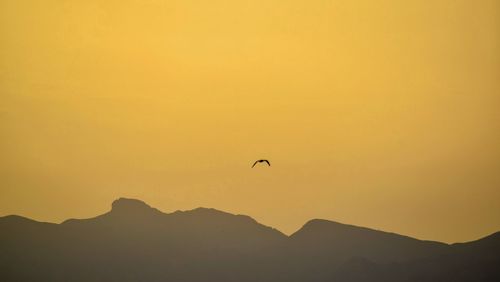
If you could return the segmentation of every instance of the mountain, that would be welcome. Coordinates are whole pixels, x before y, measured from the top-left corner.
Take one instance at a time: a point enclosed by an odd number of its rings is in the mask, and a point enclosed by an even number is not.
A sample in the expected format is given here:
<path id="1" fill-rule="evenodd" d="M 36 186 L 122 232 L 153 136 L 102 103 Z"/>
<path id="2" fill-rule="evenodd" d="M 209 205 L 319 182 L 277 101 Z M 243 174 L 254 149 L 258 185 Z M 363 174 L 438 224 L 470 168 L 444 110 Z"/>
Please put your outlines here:
<path id="1" fill-rule="evenodd" d="M 302 275 L 305 281 L 317 280 L 322 281 L 332 276 L 348 263 L 348 267 L 361 267 L 360 264 L 367 267 L 372 263 L 393 263 L 404 262 L 437 255 L 446 252 L 448 245 L 439 242 L 423 241 L 396 234 L 324 220 L 315 219 L 308 222 L 298 231 L 291 235 L 289 239 L 294 253 L 291 257 L 299 258 L 295 264 L 296 268 L 300 268 L 300 272 L 296 275 Z"/>
<path id="2" fill-rule="evenodd" d="M 113 202 L 111 210 L 103 215 L 88 219 L 70 219 L 60 224 L 44 223 L 17 216 L 0 217 L 0 281 L 342 281 L 500 281 L 500 232 L 476 241 L 450 245 L 438 242 L 424 241 L 392 233 L 317 219 L 308 222 L 294 234 L 287 236 L 275 229 L 260 224 L 248 216 L 231 214 L 213 209 L 199 208 L 193 210 L 164 213 L 138 200 L 121 198 Z"/>
<path id="3" fill-rule="evenodd" d="M 447 248 L 447 244 L 430 241 L 423 241 L 393 233 L 391 233 L 324 220 L 315 219 L 308 222 L 298 231 L 291 235 L 290 239 L 298 250 L 302 253 L 309 253 L 315 257 L 319 256 L 326 257 L 330 260 L 344 260 L 351 257 L 362 257 L 373 261 L 382 262 L 394 262 L 415 259 L 441 253 Z"/>

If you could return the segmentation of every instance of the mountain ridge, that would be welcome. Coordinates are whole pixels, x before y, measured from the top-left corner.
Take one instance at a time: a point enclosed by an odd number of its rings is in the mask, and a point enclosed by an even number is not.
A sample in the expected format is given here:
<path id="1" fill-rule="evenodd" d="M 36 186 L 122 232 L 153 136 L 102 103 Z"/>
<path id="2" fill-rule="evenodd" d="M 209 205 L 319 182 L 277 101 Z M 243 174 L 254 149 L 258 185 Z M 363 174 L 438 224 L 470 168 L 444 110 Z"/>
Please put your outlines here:
<path id="1" fill-rule="evenodd" d="M 0 281 L 9 281 L 183 281 L 285 281 L 297 282 L 308 281 L 443 281 L 496 281 L 500 274 L 496 267 L 500 260 L 500 231 L 471 242 L 452 244 L 421 240 L 398 234 L 321 219 L 311 219 L 294 233 L 288 236 L 276 229 L 262 224 L 247 215 L 237 215 L 211 208 L 203 208 L 165 213 L 139 200 L 120 198 L 112 202 L 111 210 L 95 217 L 82 219 L 69 219 L 59 224 L 40 222 L 16 215 L 0 217 Z"/>
<path id="2" fill-rule="evenodd" d="M 500 237 L 500 231 L 492 232 L 492 233 L 470 241 L 449 243 L 427 239 L 421 239 L 391 231 L 386 231 L 352 224 L 348 224 L 337 221 L 327 219 L 317 218 L 310 219 L 297 230 L 289 235 L 287 235 L 276 228 L 260 223 L 249 215 L 239 214 L 235 214 L 216 209 L 217 208 L 201 207 L 185 210 L 177 210 L 168 213 L 157 209 L 138 199 L 120 197 L 112 202 L 111 206 L 111 210 L 95 217 L 83 218 L 69 218 L 59 223 L 36 220 L 25 216 L 13 214 L 2 216 L 0 216 L 0 220 L 17 219 L 22 220 L 55 225 L 65 224 L 76 221 L 85 221 L 95 219 L 113 213 L 121 213 L 132 214 L 135 212 L 139 212 L 145 214 L 149 213 L 159 215 L 189 214 L 204 213 L 211 213 L 223 215 L 229 215 L 244 218 L 278 231 L 288 237 L 293 237 L 298 235 L 306 229 L 310 229 L 312 225 L 316 225 L 319 223 L 326 223 L 330 225 L 330 227 L 335 226 L 346 228 L 357 229 L 372 232 L 380 232 L 389 235 L 395 235 L 413 239 L 424 242 L 435 242 L 448 245 L 456 245 L 478 241 L 493 235 Z"/>

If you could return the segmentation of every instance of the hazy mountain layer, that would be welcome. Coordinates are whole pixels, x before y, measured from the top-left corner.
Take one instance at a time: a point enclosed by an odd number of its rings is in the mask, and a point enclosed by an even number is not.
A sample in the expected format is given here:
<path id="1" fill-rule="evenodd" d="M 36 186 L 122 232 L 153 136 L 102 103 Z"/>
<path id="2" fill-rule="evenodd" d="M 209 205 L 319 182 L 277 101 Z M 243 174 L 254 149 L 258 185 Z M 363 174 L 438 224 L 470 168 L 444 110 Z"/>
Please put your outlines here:
<path id="1" fill-rule="evenodd" d="M 452 245 L 429 241 L 423 241 L 400 235 L 318 219 L 309 221 L 298 231 L 289 237 L 274 229 L 260 224 L 248 216 L 230 214 L 213 209 L 201 208 L 189 211 L 178 211 L 169 214 L 163 213 L 138 200 L 120 198 L 113 203 L 111 212 L 89 219 L 71 219 L 59 224 L 43 223 L 17 216 L 0 217 L 0 281 L 500 281 L 500 232 L 476 241 Z"/>

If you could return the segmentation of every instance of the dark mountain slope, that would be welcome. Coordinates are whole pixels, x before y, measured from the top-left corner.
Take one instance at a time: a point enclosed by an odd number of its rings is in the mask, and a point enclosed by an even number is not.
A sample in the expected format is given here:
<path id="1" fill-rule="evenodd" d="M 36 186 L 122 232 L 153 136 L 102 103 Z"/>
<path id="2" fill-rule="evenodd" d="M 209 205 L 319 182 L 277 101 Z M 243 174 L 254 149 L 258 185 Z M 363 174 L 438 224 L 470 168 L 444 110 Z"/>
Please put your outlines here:
<path id="1" fill-rule="evenodd" d="M 403 261 L 426 257 L 444 252 L 449 246 L 443 243 L 428 241 L 422 241 L 409 237 L 391 233 L 324 220 L 315 219 L 308 222 L 298 231 L 290 236 L 290 238 L 295 248 L 312 255 L 324 257 L 334 261 L 341 261 L 353 257 L 362 257 L 372 261 L 382 263 Z"/>
<path id="2" fill-rule="evenodd" d="M 39 223 L 26 220 L 17 222 L 13 228 L 8 217 L 0 219 L 2 230 L 0 237 L 0 253 L 5 254 L 0 257 L 0 281 L 31 281 L 35 277 L 45 277 L 52 281 L 163 281 L 167 278 L 173 281 L 204 281 L 204 277 L 211 277 L 217 280 L 229 280 L 252 281 L 263 279 L 268 265 L 274 263 L 278 247 L 288 238 L 278 231 L 260 224 L 246 216 L 233 215 L 212 209 L 201 208 L 191 211 L 165 214 L 137 200 L 119 199 L 113 203 L 113 207 L 110 212 L 92 219 L 77 220 L 73 219 L 58 225 L 52 224 L 37 228 Z"/>
<path id="3" fill-rule="evenodd" d="M 72 219 L 60 224 L 63 229 L 77 233 L 85 232 L 87 228 L 92 228 L 93 232 L 85 235 L 87 241 L 89 236 L 101 242 L 103 236 L 111 236 L 116 240 L 123 237 L 128 243 L 132 240 L 138 243 L 146 242 L 149 244 L 160 241 L 163 243 L 170 240 L 175 244 L 169 247 L 174 248 L 180 247 L 184 249 L 194 246 L 198 248 L 223 248 L 227 249 L 234 248 L 241 252 L 254 252 L 262 248 L 277 244 L 281 240 L 285 240 L 286 236 L 277 230 L 260 224 L 248 216 L 234 215 L 213 209 L 199 208 L 189 211 L 179 211 L 169 214 L 163 213 L 140 201 L 121 198 L 114 202 L 111 211 L 103 215 L 90 219 L 78 220 Z M 180 244 L 182 241 L 191 243 L 189 245 Z"/>
<path id="4" fill-rule="evenodd" d="M 475 282 L 500 281 L 500 239 L 499 232 L 478 240 L 466 243 L 455 244 L 449 247 L 446 252 L 439 255 L 415 260 L 404 263 L 400 263 L 372 265 L 369 267 L 356 267 L 350 262 L 342 266 L 341 270 L 336 273 L 335 278 L 339 281 L 383 281 L 405 282 L 420 281 L 424 282 L 443 281 L 462 281 Z M 368 280 L 359 279 L 355 280 L 348 279 L 354 277 L 359 277 L 360 275 L 372 277 Z"/>
<path id="5" fill-rule="evenodd" d="M 300 272 L 295 275 L 302 277 L 302 281 L 326 281 L 333 276 L 338 276 L 342 273 L 347 273 L 343 276 L 355 277 L 355 281 L 364 276 L 373 278 L 381 274 L 378 265 L 382 264 L 404 262 L 437 255 L 447 251 L 448 245 L 439 242 L 423 241 L 396 234 L 324 220 L 315 219 L 308 222 L 298 231 L 290 236 L 291 252 L 290 257 L 294 258 L 293 269 L 300 268 Z M 371 272 L 364 274 L 360 269 Z"/>

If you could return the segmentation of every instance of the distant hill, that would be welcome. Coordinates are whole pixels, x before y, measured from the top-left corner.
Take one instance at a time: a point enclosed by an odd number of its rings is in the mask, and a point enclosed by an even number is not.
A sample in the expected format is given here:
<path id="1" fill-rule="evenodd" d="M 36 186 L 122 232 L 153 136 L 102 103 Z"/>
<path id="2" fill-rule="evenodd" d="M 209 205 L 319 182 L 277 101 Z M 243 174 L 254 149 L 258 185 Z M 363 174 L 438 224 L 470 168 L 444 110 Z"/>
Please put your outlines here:
<path id="1" fill-rule="evenodd" d="M 290 236 L 286 236 L 277 230 L 260 224 L 248 216 L 235 215 L 212 209 L 203 208 L 166 214 L 138 200 L 121 198 L 113 202 L 111 211 L 91 219 L 70 219 L 60 224 L 44 223 L 17 216 L 0 217 L 0 281 L 293 281 L 474 281 L 500 281 L 500 232 L 476 241 L 452 245 L 429 241 L 423 241 L 400 235 L 318 219 L 309 221 L 298 231 Z"/>

